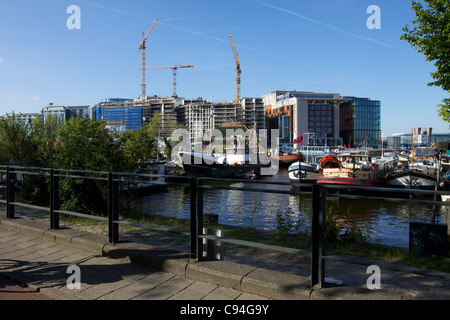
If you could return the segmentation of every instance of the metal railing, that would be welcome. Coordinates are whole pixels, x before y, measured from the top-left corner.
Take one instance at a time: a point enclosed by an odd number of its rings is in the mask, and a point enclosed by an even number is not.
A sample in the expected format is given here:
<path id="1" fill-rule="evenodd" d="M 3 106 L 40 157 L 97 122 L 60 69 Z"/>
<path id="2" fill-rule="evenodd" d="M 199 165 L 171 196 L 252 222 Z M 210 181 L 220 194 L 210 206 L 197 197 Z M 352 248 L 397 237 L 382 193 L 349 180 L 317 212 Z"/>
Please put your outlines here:
<path id="1" fill-rule="evenodd" d="M 109 243 L 114 244 L 119 242 L 119 224 L 129 225 L 157 231 L 180 233 L 190 236 L 190 255 L 192 259 L 203 260 L 203 239 L 269 250 L 279 252 L 307 255 L 311 255 L 311 286 L 321 288 L 325 285 L 325 259 L 348 261 L 348 258 L 337 255 L 327 254 L 325 250 L 326 246 L 325 236 L 326 230 L 326 197 L 334 197 L 352 199 L 379 200 L 395 202 L 407 202 L 441 206 L 450 206 L 449 202 L 429 200 L 347 194 L 331 192 L 342 189 L 348 189 L 348 186 L 274 182 L 254 180 L 242 180 L 199 177 L 176 177 L 178 182 L 155 181 L 154 179 L 172 177 L 163 175 L 92 171 L 6 166 L 0 166 L 0 176 L 2 181 L 5 173 L 6 200 L 0 199 L 0 203 L 6 204 L 6 213 L 7 219 L 15 219 L 15 206 L 45 211 L 50 214 L 50 228 L 54 230 L 59 228 L 59 218 L 61 214 L 92 219 L 108 223 L 108 237 Z M 277 246 L 231 238 L 219 237 L 203 233 L 203 210 L 204 190 L 219 189 L 282 194 L 298 196 L 307 195 L 312 195 L 311 251 Z M 177 229 L 162 227 L 157 227 L 119 219 L 119 184 L 125 182 L 158 185 L 188 186 L 190 191 L 190 233 Z M 106 182 L 108 202 L 107 217 L 92 215 L 60 209 L 60 180 L 62 178 L 88 179 Z M 17 174 L 43 176 L 49 178 L 49 207 L 34 205 L 15 201 L 15 178 Z M 357 191 L 375 191 L 383 193 L 389 193 L 429 195 L 450 195 L 449 191 L 433 191 L 405 189 L 383 188 L 351 187 Z M 244 182 L 251 185 L 244 188 L 227 185 L 207 184 L 212 181 L 227 182 Z M 265 185 L 292 186 L 289 190 L 277 190 L 257 187 L 261 182 Z M 308 187 L 312 191 L 301 191 L 300 187 Z"/>

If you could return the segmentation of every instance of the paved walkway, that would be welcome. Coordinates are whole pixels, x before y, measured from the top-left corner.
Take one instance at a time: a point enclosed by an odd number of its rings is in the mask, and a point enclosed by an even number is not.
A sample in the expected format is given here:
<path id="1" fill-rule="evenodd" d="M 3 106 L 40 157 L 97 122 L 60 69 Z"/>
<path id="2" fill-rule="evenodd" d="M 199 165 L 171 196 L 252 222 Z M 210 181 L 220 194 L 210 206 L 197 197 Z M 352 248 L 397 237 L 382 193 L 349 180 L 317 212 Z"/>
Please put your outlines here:
<path id="1" fill-rule="evenodd" d="M 174 299 L 179 300 L 206 300 L 267 299 L 260 296 L 250 294 L 208 283 L 189 279 L 169 273 L 131 263 L 129 257 L 117 258 L 103 256 L 81 249 L 75 249 L 59 243 L 35 238 L 16 231 L 0 228 L 0 273 L 27 284 L 31 288 L 57 299 L 96 300 L 131 300 L 135 299 L 168 300 Z M 69 289 L 68 283 L 75 286 L 75 272 L 68 270 L 69 266 L 78 266 L 80 271 L 80 288 Z"/>
<path id="2" fill-rule="evenodd" d="M 329 274 L 343 276 L 345 286 L 330 286 L 320 290 L 311 290 L 307 277 L 291 273 L 270 270 L 254 265 L 247 259 L 249 264 L 226 261 L 206 261 L 198 263 L 190 260 L 188 254 L 178 251 L 130 241 L 112 245 L 107 244 L 105 236 L 69 228 L 57 230 L 48 230 L 48 221 L 25 219 L 6 220 L 0 215 L 0 274 L 16 279 L 56 299 L 83 300 L 223 300 L 263 300 L 268 299 L 281 300 L 342 299 L 351 300 L 450 299 L 449 281 L 450 277 L 446 274 L 442 277 L 433 277 L 402 272 L 388 272 L 383 274 L 382 290 L 368 290 L 365 285 L 353 285 L 347 278 L 346 273 L 353 268 L 352 264 L 333 265 Z M 70 289 L 67 284 L 73 284 L 76 273 L 67 272 L 70 265 L 78 267 L 81 276 L 79 289 Z M 363 279 L 364 283 L 368 276 L 364 266 Z M 351 272 L 348 279 L 356 277 L 355 273 Z"/>

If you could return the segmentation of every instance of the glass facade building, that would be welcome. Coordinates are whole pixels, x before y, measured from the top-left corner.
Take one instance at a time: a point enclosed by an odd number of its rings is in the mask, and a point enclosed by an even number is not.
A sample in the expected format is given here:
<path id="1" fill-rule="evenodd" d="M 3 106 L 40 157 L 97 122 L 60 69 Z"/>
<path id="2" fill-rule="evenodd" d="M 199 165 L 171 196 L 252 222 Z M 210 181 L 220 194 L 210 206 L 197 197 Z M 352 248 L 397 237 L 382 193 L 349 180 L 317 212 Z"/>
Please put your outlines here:
<path id="1" fill-rule="evenodd" d="M 332 134 L 334 130 L 334 114 L 333 109 L 334 105 L 331 103 L 324 103 L 322 104 L 310 104 L 308 108 L 309 116 L 309 132 L 317 133 Z"/>
<path id="2" fill-rule="evenodd" d="M 344 144 L 349 147 L 366 147 L 377 148 L 381 141 L 381 102 L 377 100 L 372 100 L 368 98 L 348 97 L 343 97 L 349 100 L 340 105 L 340 135 L 343 139 Z"/>

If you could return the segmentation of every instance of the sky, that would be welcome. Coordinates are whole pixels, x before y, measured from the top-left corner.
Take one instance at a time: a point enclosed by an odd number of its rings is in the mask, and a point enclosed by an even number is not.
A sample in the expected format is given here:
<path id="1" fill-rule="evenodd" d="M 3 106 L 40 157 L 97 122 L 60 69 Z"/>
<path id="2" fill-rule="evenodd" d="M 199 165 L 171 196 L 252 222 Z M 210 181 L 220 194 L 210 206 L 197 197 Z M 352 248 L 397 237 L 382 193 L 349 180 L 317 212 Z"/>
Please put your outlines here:
<path id="1" fill-rule="evenodd" d="M 0 114 L 39 112 L 44 105 L 94 105 L 106 98 L 139 98 L 141 91 L 141 54 L 138 45 L 157 17 L 157 22 L 147 41 L 146 67 L 194 65 L 194 68 L 179 69 L 177 75 L 177 93 L 179 97 L 192 98 L 202 97 L 214 102 L 231 101 L 235 98 L 235 74 L 236 66 L 229 36 L 233 36 L 242 71 L 241 97 L 259 97 L 277 90 L 291 90 L 337 94 L 381 100 L 382 109 L 382 129 L 384 138 L 395 133 L 410 133 L 412 127 L 432 127 L 434 132 L 447 133 L 450 126 L 438 117 L 436 105 L 449 95 L 440 88 L 427 86 L 436 67 L 405 41 L 401 40 L 402 28 L 415 18 L 409 0 L 161 0 L 20 0 L 8 1 L 2 0 L 0 14 Z M 173 91 L 172 69 L 146 71 L 147 95 L 171 96 Z M 368 9 L 372 5 L 378 6 L 380 15 Z M 69 8 L 73 5 L 79 6 L 79 16 Z M 379 28 L 368 28 L 368 20 L 370 26 L 379 21 Z"/>

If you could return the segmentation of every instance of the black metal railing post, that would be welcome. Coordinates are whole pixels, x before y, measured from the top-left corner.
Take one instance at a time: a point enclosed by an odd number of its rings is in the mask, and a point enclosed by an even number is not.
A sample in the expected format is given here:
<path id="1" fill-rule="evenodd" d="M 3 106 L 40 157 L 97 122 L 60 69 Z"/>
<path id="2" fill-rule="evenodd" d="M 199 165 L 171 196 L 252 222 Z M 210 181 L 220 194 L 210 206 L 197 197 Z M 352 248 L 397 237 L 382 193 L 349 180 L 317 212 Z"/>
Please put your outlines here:
<path id="1" fill-rule="evenodd" d="M 191 259 L 198 259 L 197 250 L 197 244 L 198 240 L 197 229 L 197 190 L 198 192 L 197 185 L 197 178 L 193 176 L 190 180 L 190 255 Z"/>
<path id="2" fill-rule="evenodd" d="M 7 197 L 6 198 L 7 205 L 6 212 L 7 210 L 6 215 L 8 219 L 14 219 L 15 215 L 14 205 L 12 203 L 14 202 L 15 190 L 13 175 L 13 173 L 14 169 L 9 166 L 7 166 L 6 181 L 6 193 Z"/>
<path id="3" fill-rule="evenodd" d="M 197 258 L 199 261 L 202 260 L 203 256 L 203 238 L 202 238 L 198 236 L 203 235 L 203 189 L 198 187 L 203 184 L 201 179 L 197 181 L 197 234 Z"/>
<path id="4" fill-rule="evenodd" d="M 323 288 L 325 283 L 325 261 L 324 257 L 325 249 L 325 234 L 326 230 L 325 219 L 326 209 L 325 198 L 323 192 L 323 186 L 317 184 L 313 186 L 312 195 L 313 214 L 312 217 L 312 250 L 311 273 L 311 287 Z"/>
<path id="5" fill-rule="evenodd" d="M 114 174 L 111 172 L 109 172 L 108 177 L 108 231 L 109 243 L 114 244 L 119 242 L 119 225 L 114 222 L 118 220 L 118 202 L 119 204 L 118 197 L 119 195 L 117 182 L 114 181 Z"/>
<path id="6" fill-rule="evenodd" d="M 59 176 L 55 175 L 55 171 L 54 169 L 50 169 L 50 227 L 52 230 L 59 229 L 59 213 L 56 211 L 60 209 L 59 193 Z"/>

